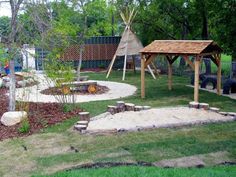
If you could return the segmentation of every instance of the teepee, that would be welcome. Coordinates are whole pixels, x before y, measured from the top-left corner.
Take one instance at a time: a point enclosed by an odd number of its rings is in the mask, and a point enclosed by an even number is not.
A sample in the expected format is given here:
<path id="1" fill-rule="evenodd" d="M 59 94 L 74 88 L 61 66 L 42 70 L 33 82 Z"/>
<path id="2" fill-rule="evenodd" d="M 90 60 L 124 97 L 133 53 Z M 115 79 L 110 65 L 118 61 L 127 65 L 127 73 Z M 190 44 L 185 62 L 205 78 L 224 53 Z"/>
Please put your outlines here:
<path id="1" fill-rule="evenodd" d="M 143 49 L 143 46 L 141 42 L 137 37 L 133 31 L 131 29 L 131 25 L 137 13 L 137 12 L 134 11 L 134 9 L 130 11 L 127 8 L 126 13 L 121 12 L 121 14 L 120 14 L 125 25 L 126 26 L 121 38 L 120 42 L 117 49 L 109 66 L 106 78 L 108 78 L 111 72 L 112 68 L 117 56 L 124 56 L 123 76 L 122 79 L 123 80 L 125 80 L 125 76 L 127 60 L 127 56 L 138 55 L 140 50 Z M 147 67 L 155 80 L 156 79 L 149 65 Z"/>

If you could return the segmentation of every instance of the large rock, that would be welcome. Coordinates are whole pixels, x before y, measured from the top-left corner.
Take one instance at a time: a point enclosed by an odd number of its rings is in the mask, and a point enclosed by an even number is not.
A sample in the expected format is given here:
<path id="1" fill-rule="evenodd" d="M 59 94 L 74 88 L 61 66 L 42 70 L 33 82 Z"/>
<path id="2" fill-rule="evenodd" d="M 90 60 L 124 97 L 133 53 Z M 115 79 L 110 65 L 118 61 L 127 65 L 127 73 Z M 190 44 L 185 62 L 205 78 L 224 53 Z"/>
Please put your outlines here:
<path id="1" fill-rule="evenodd" d="M 1 123 L 6 126 L 12 126 L 16 124 L 21 122 L 23 120 L 27 118 L 27 112 L 23 111 L 12 111 L 10 112 L 6 112 L 2 115 L 1 119 Z"/>
<path id="2" fill-rule="evenodd" d="M 23 81 L 18 81 L 17 84 L 22 87 L 25 87 L 27 83 L 25 80 L 21 80 Z"/>

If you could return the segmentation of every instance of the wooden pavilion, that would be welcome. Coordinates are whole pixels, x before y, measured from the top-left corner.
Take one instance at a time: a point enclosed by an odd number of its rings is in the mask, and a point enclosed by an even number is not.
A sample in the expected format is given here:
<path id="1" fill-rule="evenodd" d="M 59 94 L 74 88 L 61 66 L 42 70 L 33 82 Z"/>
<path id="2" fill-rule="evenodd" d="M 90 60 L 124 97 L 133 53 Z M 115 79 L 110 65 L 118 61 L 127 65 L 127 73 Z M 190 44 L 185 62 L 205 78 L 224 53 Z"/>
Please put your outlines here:
<path id="1" fill-rule="evenodd" d="M 210 40 L 156 40 L 144 48 L 140 51 L 141 55 L 141 97 L 145 99 L 145 68 L 159 55 L 164 55 L 168 62 L 168 89 L 172 91 L 172 65 L 180 56 L 183 57 L 186 62 L 194 71 L 194 101 L 197 102 L 199 101 L 199 72 L 200 64 L 202 61 L 202 57 L 206 56 L 212 60 L 216 64 L 217 68 L 217 92 L 220 96 L 221 92 L 221 54 L 222 50 L 214 41 Z M 193 59 L 193 63 L 192 60 L 190 60 Z"/>

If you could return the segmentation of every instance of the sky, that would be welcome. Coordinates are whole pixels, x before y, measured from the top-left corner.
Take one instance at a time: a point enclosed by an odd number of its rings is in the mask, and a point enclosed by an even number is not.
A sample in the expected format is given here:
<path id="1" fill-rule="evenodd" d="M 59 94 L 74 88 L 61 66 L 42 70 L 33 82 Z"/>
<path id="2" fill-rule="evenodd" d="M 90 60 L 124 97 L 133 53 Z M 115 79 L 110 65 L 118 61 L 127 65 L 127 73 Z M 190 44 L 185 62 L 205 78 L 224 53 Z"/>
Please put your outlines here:
<path id="1" fill-rule="evenodd" d="M 10 7 L 8 3 L 1 3 L 0 6 L 0 16 L 11 16 L 11 14 Z"/>

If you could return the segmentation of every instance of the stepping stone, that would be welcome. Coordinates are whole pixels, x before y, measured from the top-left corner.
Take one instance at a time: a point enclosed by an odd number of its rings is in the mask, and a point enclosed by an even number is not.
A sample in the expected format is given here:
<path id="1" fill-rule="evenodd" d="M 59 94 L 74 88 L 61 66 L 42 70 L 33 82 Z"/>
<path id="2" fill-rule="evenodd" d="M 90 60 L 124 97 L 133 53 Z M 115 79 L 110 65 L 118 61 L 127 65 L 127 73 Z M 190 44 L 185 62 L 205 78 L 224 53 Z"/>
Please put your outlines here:
<path id="1" fill-rule="evenodd" d="M 215 107 L 210 107 L 210 111 L 215 112 L 217 112 L 218 113 L 220 109 Z"/>
<path id="2" fill-rule="evenodd" d="M 75 124 L 80 125 L 88 125 L 88 121 L 79 121 Z"/>
<path id="3" fill-rule="evenodd" d="M 86 130 L 87 126 L 85 125 L 80 125 L 78 124 L 74 126 L 74 130 L 75 129 L 79 131 L 84 130 Z"/>

